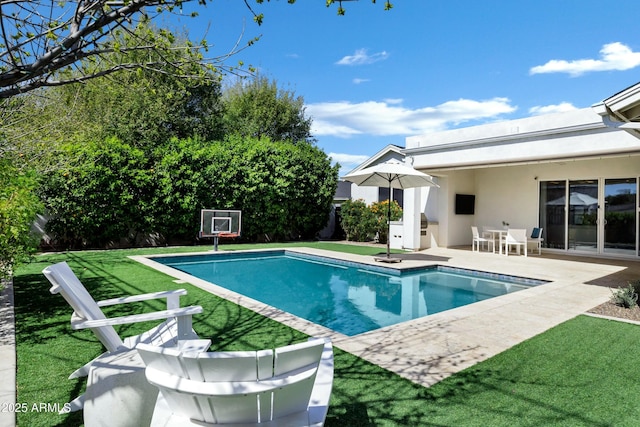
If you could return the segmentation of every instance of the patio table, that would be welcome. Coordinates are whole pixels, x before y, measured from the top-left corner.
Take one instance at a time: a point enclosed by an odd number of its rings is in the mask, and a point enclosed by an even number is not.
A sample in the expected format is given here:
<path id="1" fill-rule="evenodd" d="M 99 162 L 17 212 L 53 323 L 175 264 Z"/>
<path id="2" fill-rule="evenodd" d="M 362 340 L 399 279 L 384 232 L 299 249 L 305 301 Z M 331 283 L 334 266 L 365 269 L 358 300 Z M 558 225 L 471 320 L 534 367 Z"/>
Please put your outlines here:
<path id="1" fill-rule="evenodd" d="M 502 255 L 502 247 L 503 239 L 506 235 L 508 230 L 506 229 L 488 229 L 483 231 L 491 233 L 492 237 L 494 241 L 493 249 L 493 253 L 495 253 L 495 245 L 496 235 L 498 235 L 499 245 L 499 254 Z"/>

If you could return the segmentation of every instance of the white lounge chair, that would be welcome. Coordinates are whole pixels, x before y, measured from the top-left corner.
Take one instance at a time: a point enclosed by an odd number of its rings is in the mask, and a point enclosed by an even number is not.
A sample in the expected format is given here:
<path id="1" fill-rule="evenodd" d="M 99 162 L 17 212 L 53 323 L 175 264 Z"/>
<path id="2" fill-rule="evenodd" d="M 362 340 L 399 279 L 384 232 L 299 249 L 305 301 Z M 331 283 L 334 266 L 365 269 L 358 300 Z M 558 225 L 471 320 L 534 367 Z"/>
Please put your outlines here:
<path id="1" fill-rule="evenodd" d="M 477 226 L 471 226 L 473 239 L 472 242 L 472 251 L 480 251 L 480 244 L 487 244 L 487 250 L 489 250 L 489 246 L 493 246 L 492 247 L 493 252 L 495 252 L 495 242 L 493 238 L 491 238 L 480 236 Z"/>
<path id="2" fill-rule="evenodd" d="M 45 268 L 43 272 L 52 285 L 49 291 L 53 294 L 61 294 L 73 310 L 71 317 L 71 327 L 75 330 L 87 328 L 92 330 L 107 351 L 70 374 L 70 379 L 89 375 L 86 395 L 82 395 L 72 401 L 70 407 L 72 411 L 81 410 L 85 405 L 87 396 L 103 396 L 105 382 L 98 386 L 91 372 L 94 365 L 104 368 L 112 358 L 118 361 L 118 369 L 108 371 L 113 386 L 124 383 L 128 389 L 132 384 L 134 388 L 145 382 L 142 375 L 142 383 L 131 374 L 143 367 L 136 352 L 130 353 L 140 343 L 169 346 L 174 346 L 183 341 L 192 345 L 194 341 L 199 344 L 195 347 L 207 349 L 210 344 L 210 340 L 199 340 L 192 328 L 192 315 L 202 313 L 202 306 L 193 306 L 181 308 L 179 298 L 187 293 L 184 289 L 179 290 L 153 293 L 113 299 L 96 302 L 65 261 Z M 166 310 L 126 316 L 107 318 L 100 307 L 126 303 L 138 302 L 159 298 L 166 299 Z M 157 320 L 163 321 L 159 325 L 140 335 L 128 337 L 123 340 L 113 326 Z M 99 404 L 92 400 L 89 405 Z M 85 420 L 85 425 L 91 425 Z"/>
<path id="3" fill-rule="evenodd" d="M 326 417 L 333 381 L 333 352 L 330 340 L 312 339 L 306 342 L 269 350 L 230 352 L 212 352 L 196 354 L 142 344 L 136 347 L 146 365 L 146 376 L 148 381 L 160 390 L 150 426 L 200 426 L 205 425 L 280 426 L 322 426 Z"/>
<path id="4" fill-rule="evenodd" d="M 542 236 L 543 232 L 543 228 L 534 227 L 532 231 L 530 238 L 528 239 L 528 243 L 530 244 L 534 244 L 537 246 L 538 254 L 539 256 L 541 253 L 541 247 L 542 243 L 544 240 Z"/>
<path id="5" fill-rule="evenodd" d="M 506 237 L 504 241 L 505 250 L 505 254 L 508 256 L 510 248 L 515 246 L 520 254 L 520 248 L 523 247 L 524 249 L 524 256 L 527 257 L 527 238 L 526 229 L 508 229 Z"/>

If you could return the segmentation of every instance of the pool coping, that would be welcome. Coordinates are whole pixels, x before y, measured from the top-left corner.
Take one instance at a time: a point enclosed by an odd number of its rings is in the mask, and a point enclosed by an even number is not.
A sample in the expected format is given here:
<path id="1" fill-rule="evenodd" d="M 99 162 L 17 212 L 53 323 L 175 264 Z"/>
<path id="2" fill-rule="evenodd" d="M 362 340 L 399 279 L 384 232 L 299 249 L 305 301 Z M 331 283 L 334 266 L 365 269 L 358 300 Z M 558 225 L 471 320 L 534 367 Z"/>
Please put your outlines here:
<path id="1" fill-rule="evenodd" d="M 535 257 L 507 257 L 489 253 L 481 253 L 441 248 L 435 248 L 421 252 L 424 256 L 383 267 L 401 270 L 439 265 L 542 280 L 548 283 L 443 312 L 385 327 L 354 336 L 347 336 L 234 292 L 153 261 L 153 258 L 179 256 L 216 254 L 203 252 L 129 257 L 175 278 L 178 283 L 188 283 L 273 319 L 312 336 L 330 337 L 335 346 L 400 375 L 420 385 L 429 386 L 465 368 L 486 359 L 608 300 L 610 296 L 609 288 L 584 284 L 598 277 L 618 271 L 620 267 L 590 264 L 585 262 L 554 260 Z M 296 247 L 246 250 L 233 253 L 283 250 L 376 266 L 380 266 L 373 257 L 309 248 Z"/>

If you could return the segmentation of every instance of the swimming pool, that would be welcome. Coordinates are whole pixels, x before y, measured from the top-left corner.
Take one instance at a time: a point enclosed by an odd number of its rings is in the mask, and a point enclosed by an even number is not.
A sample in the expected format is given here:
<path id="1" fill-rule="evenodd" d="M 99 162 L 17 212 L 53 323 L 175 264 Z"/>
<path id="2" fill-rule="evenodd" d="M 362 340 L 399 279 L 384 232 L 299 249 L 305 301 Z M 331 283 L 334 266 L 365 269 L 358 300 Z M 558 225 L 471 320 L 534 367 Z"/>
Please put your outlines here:
<path id="1" fill-rule="evenodd" d="M 351 336 L 491 298 L 525 289 L 545 282 L 537 280 L 478 272 L 441 266 L 404 270 L 369 265 L 283 250 L 271 251 L 161 257 L 152 257 L 155 261 L 277 308 L 346 335 Z"/>

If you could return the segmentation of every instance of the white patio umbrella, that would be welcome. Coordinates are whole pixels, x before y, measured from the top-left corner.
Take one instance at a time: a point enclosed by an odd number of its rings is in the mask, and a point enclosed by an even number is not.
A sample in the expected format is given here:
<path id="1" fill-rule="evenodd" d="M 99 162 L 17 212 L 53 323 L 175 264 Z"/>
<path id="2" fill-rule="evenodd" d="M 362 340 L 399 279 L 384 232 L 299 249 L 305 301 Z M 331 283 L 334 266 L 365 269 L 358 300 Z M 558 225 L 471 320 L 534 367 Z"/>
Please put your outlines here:
<path id="1" fill-rule="evenodd" d="M 387 246 L 386 261 L 390 261 L 390 228 L 391 212 L 392 188 L 401 189 L 432 186 L 438 186 L 433 180 L 431 176 L 416 170 L 411 166 L 396 160 L 390 160 L 349 174 L 343 177 L 346 180 L 354 183 L 359 186 L 389 187 L 389 203 L 387 217 L 388 223 Z"/>
<path id="2" fill-rule="evenodd" d="M 570 192 L 569 202 L 571 206 L 589 206 L 594 205 L 598 203 L 598 199 L 591 196 L 587 194 L 576 192 Z M 559 198 L 546 203 L 548 205 L 564 206 L 566 200 L 565 195 Z"/>

